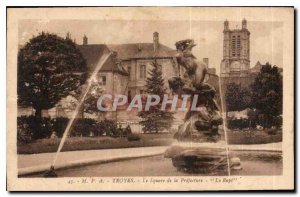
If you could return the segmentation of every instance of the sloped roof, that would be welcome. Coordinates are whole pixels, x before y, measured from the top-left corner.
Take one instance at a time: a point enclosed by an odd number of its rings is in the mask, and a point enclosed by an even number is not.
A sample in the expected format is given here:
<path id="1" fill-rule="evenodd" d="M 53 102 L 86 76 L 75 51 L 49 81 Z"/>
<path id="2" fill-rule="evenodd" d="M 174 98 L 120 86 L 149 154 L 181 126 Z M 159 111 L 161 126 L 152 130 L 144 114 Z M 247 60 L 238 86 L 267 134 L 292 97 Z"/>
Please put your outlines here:
<path id="1" fill-rule="evenodd" d="M 112 56 L 114 55 L 111 55 L 101 69 L 100 72 L 112 72 L 112 71 L 125 75 L 129 75 L 129 74 L 122 65 L 121 61 L 118 60 L 117 57 Z"/>
<path id="2" fill-rule="evenodd" d="M 116 44 L 108 45 L 109 50 L 117 52 L 119 58 L 123 60 L 136 59 L 160 58 L 171 58 L 175 56 L 176 51 L 164 45 L 160 44 L 159 44 L 158 48 L 155 52 L 154 49 L 153 43 L 132 43 L 130 44 Z"/>
<path id="3" fill-rule="evenodd" d="M 93 44 L 91 45 L 77 45 L 78 48 L 86 60 L 87 65 L 89 73 L 93 72 L 100 59 L 105 53 L 109 53 L 110 51 L 106 45 L 102 44 Z M 121 74 L 125 74 L 128 75 L 127 71 L 123 68 L 117 58 L 115 57 L 110 56 L 104 64 L 101 69 L 100 72 L 113 72 L 111 71 L 117 72 Z"/>
<path id="4" fill-rule="evenodd" d="M 256 73 L 260 72 L 261 69 L 263 65 L 258 61 L 253 68 L 250 69 L 252 73 Z M 283 72 L 283 68 L 279 67 L 277 67 L 279 72 L 282 73 Z"/>
<path id="5" fill-rule="evenodd" d="M 252 72 L 259 72 L 261 70 L 262 66 L 262 64 L 258 61 L 254 67 L 252 68 L 251 69 Z"/>

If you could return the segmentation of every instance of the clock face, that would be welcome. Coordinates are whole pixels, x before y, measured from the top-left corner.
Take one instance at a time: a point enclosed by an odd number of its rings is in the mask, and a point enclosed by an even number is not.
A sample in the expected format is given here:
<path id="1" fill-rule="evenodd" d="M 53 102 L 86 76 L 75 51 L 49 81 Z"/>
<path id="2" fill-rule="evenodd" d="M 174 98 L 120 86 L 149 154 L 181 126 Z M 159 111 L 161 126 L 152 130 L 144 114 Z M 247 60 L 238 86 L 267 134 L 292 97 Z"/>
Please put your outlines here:
<path id="1" fill-rule="evenodd" d="M 240 62 L 236 61 L 233 61 L 231 64 L 230 69 L 231 67 L 231 71 L 236 72 L 241 70 L 241 66 Z"/>

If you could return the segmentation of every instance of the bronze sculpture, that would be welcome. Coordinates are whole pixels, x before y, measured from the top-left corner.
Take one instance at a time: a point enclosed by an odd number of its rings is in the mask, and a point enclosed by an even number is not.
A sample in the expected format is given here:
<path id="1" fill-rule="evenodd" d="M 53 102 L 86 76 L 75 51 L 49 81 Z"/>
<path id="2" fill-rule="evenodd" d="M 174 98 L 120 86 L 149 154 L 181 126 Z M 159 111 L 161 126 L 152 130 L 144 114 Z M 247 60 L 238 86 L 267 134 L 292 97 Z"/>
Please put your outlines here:
<path id="1" fill-rule="evenodd" d="M 220 135 L 218 131 L 219 125 L 223 124 L 222 123 L 222 119 L 220 115 L 220 110 L 218 105 L 215 99 L 216 91 L 214 87 L 204 81 L 208 74 L 209 76 L 207 65 L 197 60 L 195 56 L 192 53 L 192 48 L 196 45 L 192 39 L 188 39 L 176 42 L 177 53 L 176 57 L 179 67 L 183 67 L 185 71 L 184 72 L 183 76 L 175 77 L 169 79 L 169 85 L 173 92 L 177 94 L 188 94 L 192 96 L 198 95 L 198 100 L 196 105 L 197 111 L 192 111 L 190 107 L 186 114 L 184 119 L 184 123 L 179 127 L 178 132 L 173 136 L 177 139 L 181 141 L 190 141 L 190 140 L 198 142 L 214 141 L 215 142 L 220 139 Z"/>

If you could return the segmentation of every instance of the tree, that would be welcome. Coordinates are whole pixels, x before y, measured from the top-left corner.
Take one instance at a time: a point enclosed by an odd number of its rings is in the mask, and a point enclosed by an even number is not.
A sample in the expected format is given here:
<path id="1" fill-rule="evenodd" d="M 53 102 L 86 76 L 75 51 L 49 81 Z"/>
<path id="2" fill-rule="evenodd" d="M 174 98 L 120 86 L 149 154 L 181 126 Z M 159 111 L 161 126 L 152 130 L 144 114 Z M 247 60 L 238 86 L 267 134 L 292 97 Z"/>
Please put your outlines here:
<path id="1" fill-rule="evenodd" d="M 263 125 L 261 125 L 268 128 L 272 126 L 278 126 L 278 121 L 279 117 L 282 113 L 283 98 L 282 87 L 282 77 L 277 67 L 273 66 L 268 63 L 265 64 L 267 65 L 263 65 L 260 71 L 251 87 L 252 89 L 252 104 L 255 109 L 259 111 L 259 118 Z"/>
<path id="2" fill-rule="evenodd" d="M 227 110 L 225 111 L 241 111 L 249 107 L 250 107 L 251 99 L 251 94 L 248 88 L 242 88 L 241 85 L 239 85 L 235 83 L 230 83 L 229 85 L 228 83 L 227 89 L 225 94 L 226 106 Z"/>
<path id="3" fill-rule="evenodd" d="M 101 114 L 104 114 L 104 112 L 99 110 L 97 106 L 97 102 L 99 98 L 103 93 L 104 92 L 104 88 L 97 79 L 93 79 L 92 82 L 91 86 L 83 102 L 78 114 L 78 118 L 84 118 L 84 113 L 92 114 L 96 114 L 98 118 L 98 120 L 101 120 Z M 66 107 L 64 108 L 71 110 L 75 110 L 76 106 L 79 104 L 80 94 L 83 90 L 87 88 L 85 84 L 78 89 L 77 90 L 72 92 L 71 95 L 73 99 L 72 100 L 70 99 L 68 104 L 64 106 Z"/>
<path id="4" fill-rule="evenodd" d="M 35 109 L 35 117 L 41 117 L 41 113 L 42 109 L 49 109 L 55 106 L 58 101 L 67 96 L 85 82 L 87 74 L 86 73 L 86 62 L 79 50 L 73 41 L 67 38 L 65 39 L 53 34 L 41 32 L 38 36 L 32 38 L 24 47 L 19 50 L 18 57 L 18 85 L 17 89 L 18 99 L 18 105 L 31 106 Z"/>
<path id="5" fill-rule="evenodd" d="M 100 111 L 97 106 L 97 102 L 100 96 L 103 94 L 104 90 L 102 86 L 100 86 L 98 81 L 94 81 L 91 86 L 90 90 L 85 99 L 83 103 L 83 111 L 90 114 L 97 114 L 97 115 L 100 120 L 101 114 L 105 112 Z"/>
<path id="6" fill-rule="evenodd" d="M 143 120 L 139 122 L 143 127 L 143 131 L 146 132 L 156 132 L 161 131 L 165 129 L 169 129 L 172 125 L 173 119 L 173 113 L 169 111 L 167 111 L 161 110 L 161 102 L 157 105 L 150 107 L 151 108 L 147 111 L 142 111 L 138 114 L 142 119 Z M 163 97 L 166 92 L 166 88 L 164 86 L 164 80 L 162 77 L 162 73 L 160 67 L 155 60 L 152 64 L 153 68 L 152 69 L 149 73 L 150 77 L 147 78 L 146 83 L 146 92 L 150 95 L 158 95 L 161 99 L 159 100 L 163 101 L 162 100 Z"/>

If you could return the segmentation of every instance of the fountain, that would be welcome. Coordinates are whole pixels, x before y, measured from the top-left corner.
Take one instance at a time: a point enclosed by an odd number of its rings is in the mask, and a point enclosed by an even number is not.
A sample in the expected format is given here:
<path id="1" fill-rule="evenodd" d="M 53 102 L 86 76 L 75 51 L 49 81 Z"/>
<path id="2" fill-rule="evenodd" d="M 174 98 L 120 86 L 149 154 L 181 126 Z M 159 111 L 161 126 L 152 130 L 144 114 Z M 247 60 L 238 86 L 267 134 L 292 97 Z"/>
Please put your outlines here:
<path id="1" fill-rule="evenodd" d="M 64 132 L 57 151 L 55 155 L 54 154 L 54 158 L 49 170 L 45 172 L 44 177 L 57 177 L 56 173 L 55 172 L 55 164 L 58 158 L 59 153 L 60 153 L 66 139 L 74 122 L 74 121 L 77 116 L 82 104 L 83 104 L 84 100 L 88 93 L 91 87 L 93 80 L 95 80 L 98 73 L 102 67 L 103 65 L 107 60 L 110 57 L 111 53 L 106 53 L 108 54 L 104 54 L 99 61 L 98 64 L 89 78 L 86 83 L 87 84 L 85 90 L 83 91 L 75 110 L 72 115 L 71 119 L 70 119 L 66 128 Z"/>
<path id="2" fill-rule="evenodd" d="M 221 82 L 219 77 L 219 86 L 221 101 L 221 110 L 215 99 L 216 89 L 204 81 L 207 75 L 212 75 L 207 72 L 207 66 L 203 63 L 199 62 L 192 53 L 192 49 L 195 45 L 193 39 L 188 39 L 176 42 L 177 53 L 176 58 L 179 66 L 183 67 L 185 70 L 184 76 L 174 77 L 169 80 L 169 88 L 176 94 L 187 94 L 198 97 L 196 105 L 196 110 L 191 110 L 191 107 L 186 113 L 183 124 L 179 126 L 178 130 L 173 137 L 179 141 L 172 145 L 165 153 L 165 157 L 171 158 L 174 166 L 179 170 L 183 170 L 187 172 L 198 173 L 212 173 L 219 169 L 227 169 L 228 175 L 230 175 L 230 165 L 234 163 L 235 169 L 239 160 L 238 158 L 234 158 L 234 162 L 230 161 L 227 142 L 226 123 L 221 87 Z M 220 131 L 219 133 L 222 124 L 225 138 L 225 142 L 221 142 Z"/>

